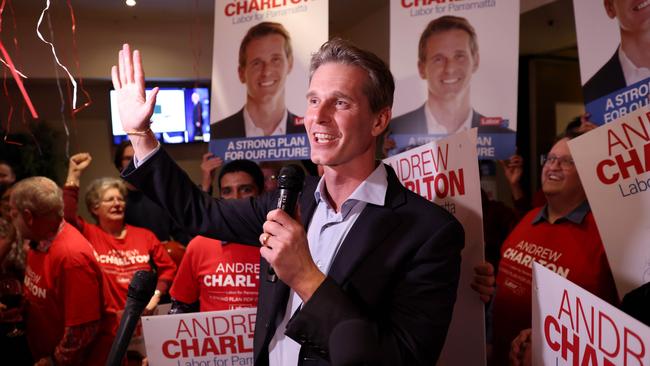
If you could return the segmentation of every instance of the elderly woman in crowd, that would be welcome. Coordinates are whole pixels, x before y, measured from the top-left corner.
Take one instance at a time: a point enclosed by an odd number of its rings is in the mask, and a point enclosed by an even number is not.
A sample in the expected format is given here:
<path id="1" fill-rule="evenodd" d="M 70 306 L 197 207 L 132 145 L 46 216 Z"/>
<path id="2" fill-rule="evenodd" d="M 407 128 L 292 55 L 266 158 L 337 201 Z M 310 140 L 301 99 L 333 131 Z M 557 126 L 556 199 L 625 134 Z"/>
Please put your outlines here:
<path id="1" fill-rule="evenodd" d="M 151 230 L 124 224 L 126 187 L 121 180 L 113 178 L 100 178 L 90 184 L 85 199 L 88 210 L 98 224 L 90 224 L 77 215 L 79 183 L 82 172 L 90 165 L 92 158 L 88 153 L 80 153 L 70 157 L 67 179 L 63 189 L 65 206 L 64 214 L 66 220 L 77 227 L 93 246 L 97 260 L 105 273 L 105 287 L 104 291 L 108 314 L 102 330 L 110 332 L 106 337 L 112 339 L 117 329 L 122 312 L 125 306 L 129 282 L 136 271 L 156 269 L 158 273 L 158 281 L 156 290 L 145 310 L 145 315 L 153 312 L 161 297 L 167 293 L 176 272 L 176 266 L 160 242 Z"/>

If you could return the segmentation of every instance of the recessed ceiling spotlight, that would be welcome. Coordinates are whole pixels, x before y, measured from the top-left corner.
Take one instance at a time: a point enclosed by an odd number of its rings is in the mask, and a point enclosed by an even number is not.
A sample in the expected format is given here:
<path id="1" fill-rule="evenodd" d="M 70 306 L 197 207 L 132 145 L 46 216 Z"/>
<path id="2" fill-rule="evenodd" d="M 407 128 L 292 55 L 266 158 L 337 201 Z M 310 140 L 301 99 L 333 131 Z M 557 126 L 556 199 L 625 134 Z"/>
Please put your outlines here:
<path id="1" fill-rule="evenodd" d="M 125 2 L 127 6 L 131 6 L 131 7 L 136 5 L 136 1 L 134 0 L 126 0 L 126 2 Z"/>

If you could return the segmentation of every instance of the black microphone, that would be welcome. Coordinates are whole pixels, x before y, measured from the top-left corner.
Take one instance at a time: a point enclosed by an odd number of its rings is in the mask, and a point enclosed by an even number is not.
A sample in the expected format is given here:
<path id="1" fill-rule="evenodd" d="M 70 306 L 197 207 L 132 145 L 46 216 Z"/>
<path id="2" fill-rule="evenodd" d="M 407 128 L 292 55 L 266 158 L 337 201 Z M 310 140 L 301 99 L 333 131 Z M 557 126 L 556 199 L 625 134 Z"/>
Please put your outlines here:
<path id="1" fill-rule="evenodd" d="M 329 351 L 330 361 L 332 366 L 373 366 L 382 364 L 379 340 L 376 328 L 370 322 L 360 319 L 351 319 L 342 322 L 335 326 L 330 335 L 329 342 Z"/>
<path id="2" fill-rule="evenodd" d="M 126 303 L 119 327 L 118 329 L 105 365 L 108 366 L 120 366 L 121 364 L 132 336 L 141 314 L 153 295 L 156 288 L 157 281 L 157 277 L 154 272 L 140 270 L 135 273 L 129 285 Z"/>
<path id="3" fill-rule="evenodd" d="M 294 216 L 298 197 L 303 187 L 304 180 L 305 176 L 304 172 L 300 166 L 294 164 L 290 164 L 281 169 L 278 178 L 278 186 L 280 193 L 277 204 L 277 208 L 281 209 L 293 217 Z M 268 282 L 277 282 L 277 276 L 273 269 L 269 264 L 268 272 L 266 277 Z"/>

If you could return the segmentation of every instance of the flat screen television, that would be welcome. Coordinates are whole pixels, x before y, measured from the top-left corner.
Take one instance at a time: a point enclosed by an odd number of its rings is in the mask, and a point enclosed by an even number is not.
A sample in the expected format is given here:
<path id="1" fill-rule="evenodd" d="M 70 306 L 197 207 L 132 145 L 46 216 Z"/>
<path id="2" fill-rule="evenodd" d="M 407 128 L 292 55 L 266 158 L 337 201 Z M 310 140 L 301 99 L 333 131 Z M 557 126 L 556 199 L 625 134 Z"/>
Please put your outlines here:
<path id="1" fill-rule="evenodd" d="M 178 144 L 198 142 L 208 142 L 210 134 L 210 107 L 209 88 L 204 86 L 198 87 L 176 86 L 161 86 L 157 96 L 156 103 L 152 117 L 151 129 L 162 143 L 173 144 Z M 115 90 L 111 90 L 110 95 L 112 138 L 115 145 L 129 139 L 122 127 L 119 116 Z M 149 94 L 152 88 L 147 88 L 145 93 Z"/>

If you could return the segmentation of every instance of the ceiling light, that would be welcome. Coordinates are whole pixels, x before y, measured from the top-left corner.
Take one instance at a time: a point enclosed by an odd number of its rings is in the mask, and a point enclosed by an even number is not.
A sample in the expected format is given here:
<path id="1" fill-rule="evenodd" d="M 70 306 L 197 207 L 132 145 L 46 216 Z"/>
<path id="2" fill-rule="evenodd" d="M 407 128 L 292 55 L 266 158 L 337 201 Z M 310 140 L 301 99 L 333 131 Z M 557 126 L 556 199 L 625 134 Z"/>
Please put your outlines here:
<path id="1" fill-rule="evenodd" d="M 136 5 L 136 1 L 134 0 L 126 0 L 126 4 L 127 6 L 131 6 L 131 7 Z"/>

